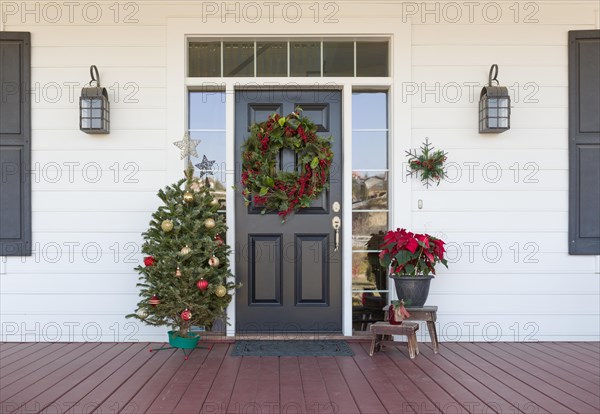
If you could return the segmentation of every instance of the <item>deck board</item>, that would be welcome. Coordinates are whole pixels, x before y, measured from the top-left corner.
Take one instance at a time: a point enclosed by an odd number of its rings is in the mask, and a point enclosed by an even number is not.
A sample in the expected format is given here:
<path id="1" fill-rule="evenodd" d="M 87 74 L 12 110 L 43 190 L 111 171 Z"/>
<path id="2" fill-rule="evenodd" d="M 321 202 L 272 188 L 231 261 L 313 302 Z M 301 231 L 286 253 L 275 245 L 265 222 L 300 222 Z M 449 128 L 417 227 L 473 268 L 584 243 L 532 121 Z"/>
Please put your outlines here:
<path id="1" fill-rule="evenodd" d="M 93 360 L 114 348 L 116 344 L 107 344 L 105 347 L 98 344 L 92 347 L 88 347 L 81 343 L 72 353 L 65 356 L 20 379 L 1 390 L 3 401 L 0 407 L 0 411 L 4 414 L 10 413 L 19 409 L 23 412 L 41 410 L 46 400 L 42 397 L 42 401 L 37 397 L 47 392 L 63 380 L 69 377 L 77 371 L 80 367 L 92 362 Z"/>
<path id="2" fill-rule="evenodd" d="M 86 413 L 90 413 L 100 406 L 106 399 L 118 389 L 142 367 L 152 356 L 147 350 L 149 344 L 145 343 L 141 343 L 131 348 L 132 353 L 138 350 L 134 355 L 128 358 L 128 360 L 117 367 L 117 369 L 104 380 L 100 382 L 100 378 L 97 378 L 98 382 L 96 387 L 69 408 L 66 413 L 71 414 Z"/>
<path id="3" fill-rule="evenodd" d="M 418 413 L 422 412 L 435 413 L 439 411 L 428 397 L 419 389 L 415 383 L 401 371 L 396 368 L 394 363 L 391 361 L 386 352 L 377 352 L 371 359 L 376 366 L 390 381 L 390 382 L 406 402 L 401 407 L 400 412 L 413 412 Z M 369 351 L 370 344 L 361 344 L 366 353 Z M 381 399 L 386 404 L 387 395 Z"/>
<path id="4" fill-rule="evenodd" d="M 11 366 L 7 367 L 7 372 L 0 372 L 0 389 L 2 393 L 0 398 L 0 402 L 7 394 L 6 387 L 15 382 L 33 373 L 38 373 L 38 371 L 49 365 L 59 366 L 70 358 L 66 355 L 73 357 L 76 353 L 77 348 L 81 347 L 81 344 L 73 343 L 69 343 L 50 353 L 41 355 L 37 359 L 26 365 L 24 365 L 15 369 Z M 35 380 L 31 378 L 26 381 L 30 383 Z M 58 364 L 54 362 L 58 360 Z"/>
<path id="5" fill-rule="evenodd" d="M 199 412 L 200 408 L 204 402 L 211 388 L 213 381 L 225 358 L 229 348 L 229 344 L 214 344 L 203 363 L 203 364 L 189 384 L 188 387 L 180 399 L 177 405 L 173 410 L 174 413 L 186 414 L 195 412 Z"/>
<path id="6" fill-rule="evenodd" d="M 387 345 L 386 352 L 398 369 L 402 371 L 407 378 L 414 381 L 416 386 L 426 395 L 438 412 L 455 412 L 459 413 L 466 412 L 460 403 L 458 403 L 454 398 L 439 385 L 417 364 L 412 362 L 408 357 L 408 353 L 406 345 Z"/>
<path id="7" fill-rule="evenodd" d="M 149 359 L 142 367 L 135 371 L 126 371 L 125 373 L 130 375 L 119 387 L 100 403 L 98 402 L 96 409 L 91 412 L 96 413 L 104 413 L 135 412 L 139 413 L 138 407 L 131 400 L 171 358 L 178 360 L 182 357 L 176 354 L 175 350 L 167 350 L 156 353 L 148 353 Z"/>
<path id="8" fill-rule="evenodd" d="M 119 343 L 92 358 L 82 358 L 72 364 L 64 371 L 67 375 L 63 376 L 58 374 L 61 370 L 57 370 L 57 375 L 53 375 L 49 376 L 39 383 L 38 387 L 42 388 L 57 378 L 61 378 L 43 392 L 31 399 L 28 403 L 38 405 L 44 410 L 50 412 L 58 412 L 65 411 L 71 407 L 71 402 L 76 403 L 101 381 L 106 367 L 108 364 L 108 371 L 114 372 L 110 364 L 115 360 L 119 363 L 124 363 L 123 354 L 129 355 L 133 344 L 129 343 Z M 103 350 L 100 346 L 98 351 Z"/>
<path id="9" fill-rule="evenodd" d="M 565 343 L 561 346 L 570 350 L 573 356 L 574 356 L 581 360 L 586 361 L 590 364 L 600 369 L 600 359 L 597 353 L 591 350 L 580 347 L 575 344 L 571 343 Z"/>
<path id="10" fill-rule="evenodd" d="M 104 354 L 108 361 L 98 369 L 59 398 L 58 403 L 53 405 L 61 408 L 63 410 L 57 412 L 88 412 L 97 406 L 98 402 L 93 400 L 82 403 L 81 402 L 85 397 L 93 395 L 97 401 L 99 395 L 96 389 L 100 384 L 103 384 L 106 379 L 110 377 L 129 361 L 145 348 L 143 344 L 130 344 L 130 346 L 120 350 L 120 353 L 116 356 Z M 90 370 L 89 366 L 84 370 Z"/>
<path id="11" fill-rule="evenodd" d="M 542 352 L 553 357 L 554 358 L 562 360 L 586 372 L 586 377 L 593 381 L 600 383 L 600 371 L 594 367 L 590 366 L 585 359 L 580 359 L 573 356 L 567 348 L 560 348 L 548 343 L 530 343 L 529 346 L 537 351 Z"/>
<path id="12" fill-rule="evenodd" d="M 229 356 L 231 346 L 227 345 L 228 349 L 224 355 L 224 359 L 219 370 L 213 378 L 210 390 L 202 406 L 200 412 L 207 413 L 222 413 L 227 412 L 229 405 L 240 367 L 242 358 Z"/>
<path id="13" fill-rule="evenodd" d="M 515 349 L 522 353 L 523 357 L 529 360 L 535 356 L 537 360 L 536 365 L 543 367 L 547 367 L 547 370 L 551 372 L 560 372 L 574 384 L 593 393 L 600 389 L 600 382 L 596 377 L 595 381 L 588 376 L 589 373 L 559 358 L 556 358 L 542 352 L 538 352 L 526 344 L 518 343 L 511 343 L 509 348 Z"/>
<path id="14" fill-rule="evenodd" d="M 304 393 L 300 371 L 298 357 L 280 357 L 280 405 L 283 411 L 302 413 L 307 413 L 306 404 L 304 398 Z"/>
<path id="15" fill-rule="evenodd" d="M 419 360 L 419 364 L 429 376 L 469 412 L 476 413 L 489 413 L 494 411 L 505 412 L 514 411 L 513 407 L 497 395 L 444 358 L 439 358 L 434 354 L 432 349 L 422 345 L 420 348 L 423 360 Z"/>
<path id="16" fill-rule="evenodd" d="M 590 412 L 598 412 L 598 407 L 591 404 L 593 395 L 577 387 L 562 379 L 561 376 L 550 373 L 533 364 L 537 361 L 530 362 L 518 359 L 513 356 L 499 347 L 492 344 L 486 344 L 485 349 L 487 352 L 500 360 L 510 364 L 516 368 L 518 368 L 517 375 L 550 397 L 567 405 L 572 409 L 579 413 Z"/>
<path id="17" fill-rule="evenodd" d="M 0 351 L 0 362 L 6 360 L 10 360 L 16 354 L 24 353 L 33 348 L 40 345 L 34 343 L 24 343 L 22 347 L 17 346 L 11 347 L 5 347 L 7 348 Z"/>
<path id="18" fill-rule="evenodd" d="M 557 393 L 561 392 L 562 396 L 569 398 L 567 394 L 563 393 L 558 389 L 523 370 L 518 366 L 504 360 L 496 356 L 485 348 L 480 346 L 480 344 L 476 344 L 468 350 L 474 354 L 506 373 L 510 373 L 506 379 L 513 387 L 513 383 L 515 387 L 526 386 L 533 390 L 537 391 L 550 412 L 555 413 L 568 413 L 575 412 L 580 413 L 586 411 L 579 411 L 575 410 L 561 398 L 557 398 Z M 577 405 L 580 401 L 575 401 Z M 463 344 L 459 345 L 464 348 Z"/>
<path id="19" fill-rule="evenodd" d="M 158 395 L 147 411 L 149 413 L 171 413 L 177 405 L 185 392 L 186 392 L 191 381 L 197 374 L 209 353 L 209 349 L 200 349 L 191 354 L 188 359 L 175 374 Z"/>
<path id="20" fill-rule="evenodd" d="M 391 413 L 397 413 L 414 412 L 406 399 L 398 389 L 395 383 L 401 383 L 394 372 L 391 376 L 388 370 L 382 369 L 381 359 L 379 354 L 373 358 L 368 355 L 368 348 L 363 348 L 360 343 L 351 345 L 355 353 L 355 360 L 362 374 L 368 381 L 372 389 L 376 391 L 378 397 L 387 411 Z M 363 345 L 368 346 L 368 344 Z"/>
<path id="21" fill-rule="evenodd" d="M 186 362 L 183 351 L 179 350 L 163 350 L 159 351 L 153 351 L 159 353 L 171 353 L 169 358 L 151 377 L 127 404 L 136 410 L 137 412 L 146 413 L 150 407 L 158 397 L 160 393 L 183 366 L 183 363 Z"/>
<path id="22" fill-rule="evenodd" d="M 355 401 L 351 391 L 336 361 L 332 358 L 326 357 L 317 357 L 317 363 L 326 387 L 327 394 L 330 402 L 337 412 L 350 414 L 357 413 L 361 413 Z"/>
<path id="23" fill-rule="evenodd" d="M 34 354 L 39 351 L 43 350 L 45 348 L 54 345 L 51 343 L 35 343 L 28 347 L 24 347 L 21 349 L 16 349 L 17 352 L 14 352 L 10 354 L 0 354 L 0 373 L 4 371 L 6 367 L 12 364 L 17 363 L 30 355 Z"/>
<path id="24" fill-rule="evenodd" d="M 6 378 L 6 376 L 14 372 L 22 369 L 32 364 L 41 359 L 48 362 L 49 355 L 68 345 L 67 343 L 48 343 L 47 346 L 43 346 L 36 348 L 31 352 L 26 355 L 22 355 L 21 358 L 11 361 L 6 361 L 6 364 L 0 364 L 0 378 Z"/>
<path id="25" fill-rule="evenodd" d="M 347 383 L 361 412 L 369 413 L 372 412 L 386 412 L 383 404 L 377 394 L 377 391 L 371 385 L 367 379 L 362 373 L 355 359 L 350 357 L 335 357 L 337 363 L 346 380 Z M 359 355 L 365 355 L 364 350 L 360 350 L 355 351 Z"/>
<path id="26" fill-rule="evenodd" d="M 600 402 L 597 395 L 598 387 L 584 380 L 580 377 L 564 370 L 559 375 L 554 366 L 542 358 L 524 352 L 509 344 L 496 344 L 489 347 L 491 349 L 498 348 L 499 353 L 496 354 L 501 356 L 506 360 L 513 360 L 522 367 L 526 369 L 532 374 L 544 379 L 552 384 L 554 384 L 575 397 L 590 404 L 600 413 Z"/>
<path id="27" fill-rule="evenodd" d="M 297 358 L 300 370 L 300 374 L 304 396 L 305 406 L 309 413 L 313 412 L 326 413 L 335 413 L 335 408 L 329 399 L 326 387 L 325 382 L 321 374 L 316 357 L 308 356 L 302 356 Z"/>
<path id="28" fill-rule="evenodd" d="M 257 377 L 257 381 L 259 385 L 254 401 L 256 404 L 256 412 L 261 413 L 275 413 L 281 411 L 279 399 L 280 391 L 280 375 L 279 358 L 275 357 L 270 357 L 268 358 L 260 358 L 260 369 Z"/>
<path id="29" fill-rule="evenodd" d="M 469 360 L 464 358 L 447 347 L 444 347 L 443 356 L 445 361 L 464 372 L 469 381 L 472 380 L 484 386 L 484 390 L 480 390 L 478 386 L 473 385 L 473 390 L 483 398 L 487 396 L 488 405 L 493 405 L 494 411 L 504 413 L 508 412 L 513 413 L 518 413 L 525 412 L 518 407 L 535 407 L 536 412 L 540 412 L 537 406 L 524 396 L 506 385 L 490 374 Z M 431 357 L 432 362 L 439 363 L 435 357 Z M 430 344 L 421 346 L 426 346 L 431 349 Z"/>
<path id="30" fill-rule="evenodd" d="M 420 343 L 420 356 L 410 360 L 404 343 L 390 344 L 372 357 L 368 357 L 369 343 L 353 342 L 350 346 L 356 354 L 352 357 L 232 357 L 230 344 L 214 342 L 208 348 L 195 350 L 186 361 L 181 350 L 166 350 L 150 353 L 147 349 L 161 345 L 142 343 L 1 343 L 0 412 L 5 413 L 144 413 L 320 413 L 461 413 L 595 413 L 600 411 L 600 375 L 595 364 L 600 358 L 599 343 L 441 343 L 440 354 L 434 354 L 430 344 Z"/>
<path id="31" fill-rule="evenodd" d="M 259 387 L 258 374 L 260 369 L 260 365 L 261 358 L 256 356 L 242 357 L 238 374 L 235 380 L 235 384 L 227 408 L 227 412 L 252 412 L 256 411 L 255 404 L 255 400 Z M 260 384 L 260 386 L 268 386 L 271 384 Z"/>

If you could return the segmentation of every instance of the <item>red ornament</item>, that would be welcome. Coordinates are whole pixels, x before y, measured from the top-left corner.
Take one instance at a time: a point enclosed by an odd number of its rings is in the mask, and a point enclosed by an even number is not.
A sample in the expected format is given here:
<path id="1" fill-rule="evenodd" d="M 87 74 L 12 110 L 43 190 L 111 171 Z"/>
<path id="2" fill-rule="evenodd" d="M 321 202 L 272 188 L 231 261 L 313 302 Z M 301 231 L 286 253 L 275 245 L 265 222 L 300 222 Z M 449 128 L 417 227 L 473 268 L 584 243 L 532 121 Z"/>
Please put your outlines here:
<path id="1" fill-rule="evenodd" d="M 150 298 L 149 303 L 149 304 L 153 306 L 158 306 L 156 305 L 160 304 L 160 299 L 155 295 L 154 295 Z"/>
<path id="2" fill-rule="evenodd" d="M 144 258 L 144 263 L 146 267 L 148 267 L 153 266 L 156 262 L 156 261 L 152 256 L 148 256 Z"/>
<path id="3" fill-rule="evenodd" d="M 217 245 L 219 246 L 223 245 L 224 241 L 223 240 L 219 234 L 217 234 L 214 239 L 215 239 Z"/>
<path id="4" fill-rule="evenodd" d="M 197 283 L 197 288 L 203 291 L 207 290 L 209 285 L 209 282 L 206 280 L 202 278 Z"/>
<path id="5" fill-rule="evenodd" d="M 192 313 L 187 309 L 181 313 L 181 318 L 185 321 L 189 321 L 192 317 Z"/>

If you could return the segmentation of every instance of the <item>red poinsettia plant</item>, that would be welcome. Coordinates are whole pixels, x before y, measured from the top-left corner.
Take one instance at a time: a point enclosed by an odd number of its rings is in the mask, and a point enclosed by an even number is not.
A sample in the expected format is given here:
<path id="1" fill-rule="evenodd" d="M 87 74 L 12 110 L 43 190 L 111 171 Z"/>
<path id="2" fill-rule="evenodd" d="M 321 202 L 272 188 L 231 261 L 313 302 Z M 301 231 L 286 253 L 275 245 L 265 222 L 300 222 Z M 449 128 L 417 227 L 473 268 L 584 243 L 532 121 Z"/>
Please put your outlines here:
<path id="1" fill-rule="evenodd" d="M 431 274 L 435 275 L 435 268 L 436 264 L 441 263 L 448 268 L 447 261 L 444 257 L 445 248 L 444 247 L 445 243 L 441 240 L 428 234 L 418 234 L 410 232 L 405 229 L 389 230 L 385 235 L 382 243 L 380 247 L 381 251 L 379 255 L 380 263 L 385 267 L 390 269 L 390 275 L 415 276 L 426 276 Z"/>

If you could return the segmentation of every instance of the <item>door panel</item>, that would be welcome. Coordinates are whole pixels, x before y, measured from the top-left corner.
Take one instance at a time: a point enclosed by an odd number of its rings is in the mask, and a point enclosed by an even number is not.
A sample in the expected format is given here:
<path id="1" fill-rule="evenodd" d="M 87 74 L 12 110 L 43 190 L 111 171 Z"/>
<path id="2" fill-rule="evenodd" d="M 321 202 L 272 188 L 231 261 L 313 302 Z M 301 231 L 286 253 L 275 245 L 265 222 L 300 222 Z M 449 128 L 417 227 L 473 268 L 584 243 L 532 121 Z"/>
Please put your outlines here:
<path id="1" fill-rule="evenodd" d="M 318 133 L 322 136 L 333 136 L 333 149 L 334 158 L 329 179 L 330 187 L 309 207 L 289 216 L 285 224 L 281 224 L 281 219 L 276 212 L 261 214 L 262 207 L 246 206 L 240 193 L 236 194 L 236 275 L 242 286 L 236 296 L 236 329 L 239 334 L 250 332 L 342 332 L 341 285 L 341 248 L 335 251 L 333 244 L 335 237 L 331 222 L 333 217 L 340 214 L 331 212 L 331 204 L 335 201 L 341 202 L 341 92 L 306 90 L 296 93 L 291 100 L 286 92 L 274 90 L 263 91 L 236 93 L 236 185 L 241 189 L 241 147 L 249 134 L 249 126 L 255 122 L 262 122 L 271 114 L 287 115 L 300 105 L 305 115 L 318 125 Z M 277 168 L 289 171 L 298 168 L 296 156 L 292 151 L 281 151 Z"/>

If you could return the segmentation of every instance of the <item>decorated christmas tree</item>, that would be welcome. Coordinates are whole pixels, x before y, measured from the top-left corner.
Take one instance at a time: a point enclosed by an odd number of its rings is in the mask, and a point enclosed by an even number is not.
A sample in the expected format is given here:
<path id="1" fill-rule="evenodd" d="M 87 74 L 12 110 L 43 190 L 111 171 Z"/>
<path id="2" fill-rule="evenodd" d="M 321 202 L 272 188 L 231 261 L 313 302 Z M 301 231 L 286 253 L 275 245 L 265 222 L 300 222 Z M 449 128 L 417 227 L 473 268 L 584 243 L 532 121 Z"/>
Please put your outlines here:
<path id="1" fill-rule="evenodd" d="M 218 213 L 219 203 L 211 194 L 209 183 L 193 176 L 193 168 L 190 163 L 184 179 L 159 191 L 158 196 L 163 203 L 152 216 L 149 229 L 143 233 L 144 241 L 142 250 L 145 255 L 144 264 L 135 268 L 140 274 L 140 299 L 135 313 L 126 316 L 130 318 L 136 318 L 151 326 L 171 326 L 175 336 L 187 337 L 192 326 L 202 326 L 210 329 L 215 320 L 225 317 L 225 310 L 231 299 L 232 290 L 237 286 L 227 278 L 231 275 L 229 271 L 228 255 L 230 250 L 223 240 L 227 229 L 222 216 Z"/>

